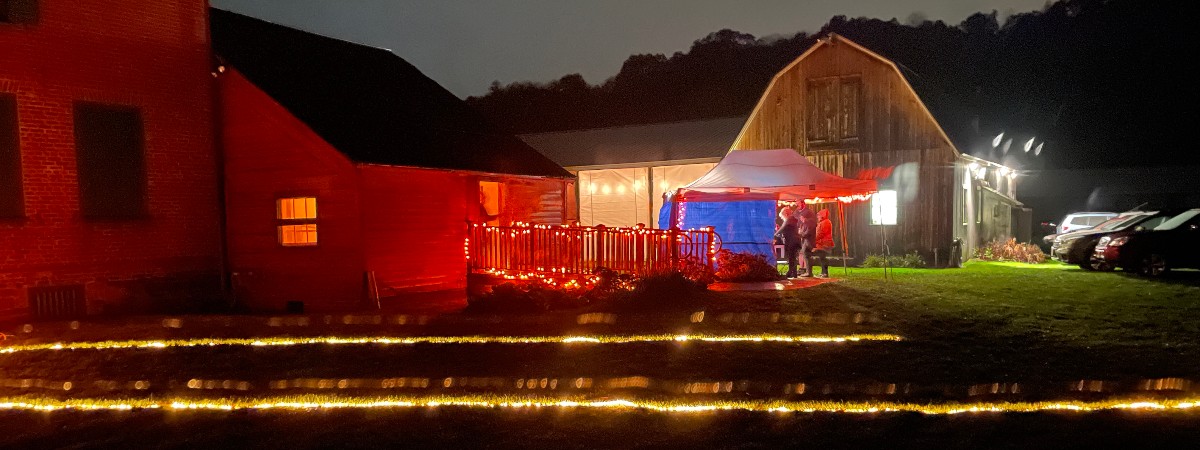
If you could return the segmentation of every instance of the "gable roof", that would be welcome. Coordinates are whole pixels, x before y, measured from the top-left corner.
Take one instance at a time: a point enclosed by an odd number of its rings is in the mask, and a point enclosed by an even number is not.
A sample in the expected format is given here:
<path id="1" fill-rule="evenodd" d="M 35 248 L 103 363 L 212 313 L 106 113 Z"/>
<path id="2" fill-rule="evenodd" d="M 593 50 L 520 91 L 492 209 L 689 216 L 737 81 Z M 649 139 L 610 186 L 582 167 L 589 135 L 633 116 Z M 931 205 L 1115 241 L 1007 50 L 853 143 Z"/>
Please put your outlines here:
<path id="1" fill-rule="evenodd" d="M 551 177 L 571 177 L 569 173 L 515 137 L 491 126 L 479 113 L 407 62 L 390 51 L 323 36 L 210 7 L 212 41 L 215 53 L 339 151 L 354 161 L 362 163 Z"/>
<path id="2" fill-rule="evenodd" d="M 728 152 L 746 119 L 740 116 L 727 118 L 565 131 L 527 134 L 518 137 L 564 167 L 596 166 L 704 159 L 719 159 Z"/>
<path id="3" fill-rule="evenodd" d="M 918 103 L 952 147 L 956 154 L 962 154 L 964 150 L 968 149 L 973 140 L 972 129 L 964 108 L 931 82 L 905 67 L 838 34 L 830 32 L 825 38 L 818 39 L 816 43 L 777 73 L 771 80 L 750 116 L 754 117 L 762 107 L 764 101 L 772 90 L 779 78 L 821 47 L 837 42 L 846 44 L 859 51 L 889 66 L 895 70 L 918 101 Z M 744 126 L 737 139 L 740 139 L 745 130 Z M 747 120 L 746 127 L 750 124 Z"/>

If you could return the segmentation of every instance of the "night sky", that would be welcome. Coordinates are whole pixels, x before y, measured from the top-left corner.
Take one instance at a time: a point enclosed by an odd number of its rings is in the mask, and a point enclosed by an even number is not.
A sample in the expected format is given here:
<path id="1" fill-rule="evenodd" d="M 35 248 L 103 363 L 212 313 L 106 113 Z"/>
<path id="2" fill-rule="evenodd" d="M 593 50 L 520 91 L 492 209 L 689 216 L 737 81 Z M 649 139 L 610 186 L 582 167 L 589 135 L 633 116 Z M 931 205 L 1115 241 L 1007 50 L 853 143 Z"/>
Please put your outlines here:
<path id="1" fill-rule="evenodd" d="M 630 54 L 686 51 L 694 40 L 726 27 L 761 37 L 817 31 L 832 15 L 861 16 L 907 21 L 913 16 L 956 23 L 974 12 L 997 10 L 1002 18 L 1013 13 L 1041 9 L 1047 0 L 766 0 L 748 1 L 712 0 L 618 0 L 589 1 L 561 0 L 509 0 L 505 1 L 445 0 L 400 1 L 390 0 L 210 0 L 213 6 L 306 30 L 369 45 L 391 49 L 460 97 L 483 94 L 494 79 L 506 84 L 515 81 L 549 81 L 570 73 L 581 73 L 591 84 L 599 83 L 615 74 Z"/>

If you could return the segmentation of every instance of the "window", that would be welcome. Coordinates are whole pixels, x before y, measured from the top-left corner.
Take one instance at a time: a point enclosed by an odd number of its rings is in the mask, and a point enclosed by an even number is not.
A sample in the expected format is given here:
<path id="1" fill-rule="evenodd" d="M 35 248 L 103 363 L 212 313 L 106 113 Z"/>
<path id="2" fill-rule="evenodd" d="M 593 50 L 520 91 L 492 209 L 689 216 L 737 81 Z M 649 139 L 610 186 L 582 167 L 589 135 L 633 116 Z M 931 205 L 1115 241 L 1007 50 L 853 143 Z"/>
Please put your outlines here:
<path id="1" fill-rule="evenodd" d="M 479 181 L 479 188 L 480 195 L 479 202 L 479 212 L 481 219 L 490 225 L 496 226 L 500 224 L 500 218 L 502 210 L 502 192 L 501 183 L 497 182 L 483 181 Z"/>
<path id="2" fill-rule="evenodd" d="M 77 102 L 74 109 L 74 130 L 82 213 L 85 218 L 116 219 L 142 218 L 147 216 L 146 168 L 145 170 L 143 125 L 140 110 L 130 107 Z"/>
<path id="3" fill-rule="evenodd" d="M 276 200 L 276 217 L 279 221 L 278 230 L 278 238 L 281 245 L 286 246 L 317 246 L 318 239 L 316 219 L 317 219 L 317 203 L 315 197 L 289 197 Z"/>
<path id="4" fill-rule="evenodd" d="M 861 81 L 858 75 L 850 76 L 809 79 L 807 87 L 807 129 L 809 143 L 818 145 L 827 144 L 835 144 L 844 140 L 853 140 L 858 138 L 861 106 Z"/>
<path id="5" fill-rule="evenodd" d="M 15 96 L 10 94 L 0 94 L 0 218 L 18 218 L 24 216 L 21 160 L 19 142 L 19 132 Z"/>
<path id="6" fill-rule="evenodd" d="M 897 192 L 894 190 L 881 190 L 872 195 L 871 212 L 871 225 L 896 225 L 898 213 Z"/>
<path id="7" fill-rule="evenodd" d="M 38 16 L 38 0 L 0 0 L 0 23 L 29 24 L 36 23 Z"/>

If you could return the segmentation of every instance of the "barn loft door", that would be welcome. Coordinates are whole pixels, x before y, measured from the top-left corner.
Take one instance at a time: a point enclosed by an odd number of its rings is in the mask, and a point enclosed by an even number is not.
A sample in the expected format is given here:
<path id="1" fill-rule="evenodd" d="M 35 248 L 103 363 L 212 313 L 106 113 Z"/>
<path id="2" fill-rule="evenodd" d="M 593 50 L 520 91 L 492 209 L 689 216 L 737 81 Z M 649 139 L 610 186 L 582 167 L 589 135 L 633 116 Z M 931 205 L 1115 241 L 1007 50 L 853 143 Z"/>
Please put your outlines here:
<path id="1" fill-rule="evenodd" d="M 815 78 L 808 80 L 806 94 L 806 130 L 810 147 L 830 147 L 856 142 L 860 134 L 861 110 L 862 97 L 861 92 L 861 77 L 857 75 Z"/>

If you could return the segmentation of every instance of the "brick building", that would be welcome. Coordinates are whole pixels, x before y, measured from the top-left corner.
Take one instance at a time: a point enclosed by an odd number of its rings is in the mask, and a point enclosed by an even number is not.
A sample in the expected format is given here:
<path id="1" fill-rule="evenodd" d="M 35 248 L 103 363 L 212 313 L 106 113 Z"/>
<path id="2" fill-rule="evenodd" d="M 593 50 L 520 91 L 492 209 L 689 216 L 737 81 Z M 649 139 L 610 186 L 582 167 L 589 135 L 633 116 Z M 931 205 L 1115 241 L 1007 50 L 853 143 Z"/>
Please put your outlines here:
<path id="1" fill-rule="evenodd" d="M 219 298 L 222 256 L 219 166 L 214 139 L 214 83 L 206 1 L 106 0 L 41 1 L 31 0 L 0 0 L 0 321 L 39 315 L 72 315 L 126 310 L 149 311 L 195 307 L 191 302 Z"/>

